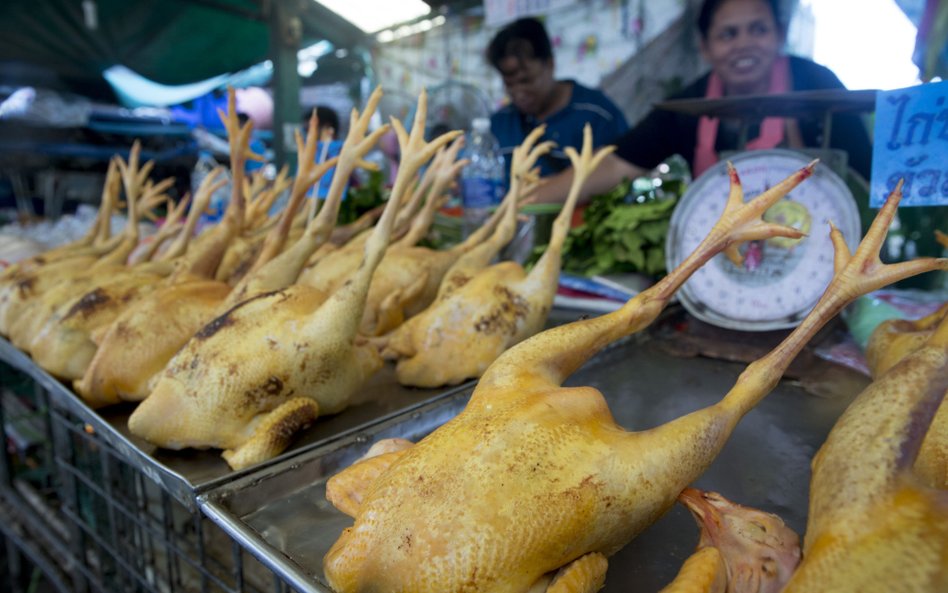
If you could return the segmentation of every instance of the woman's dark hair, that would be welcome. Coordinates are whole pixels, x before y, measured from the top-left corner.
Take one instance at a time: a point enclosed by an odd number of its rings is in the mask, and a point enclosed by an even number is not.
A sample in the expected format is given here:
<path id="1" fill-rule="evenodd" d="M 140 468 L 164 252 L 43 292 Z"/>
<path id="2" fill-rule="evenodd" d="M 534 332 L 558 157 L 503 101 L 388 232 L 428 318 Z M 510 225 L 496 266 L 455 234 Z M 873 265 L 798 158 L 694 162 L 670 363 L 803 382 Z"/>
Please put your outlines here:
<path id="1" fill-rule="evenodd" d="M 487 61 L 499 70 L 499 63 L 505 58 L 511 56 L 519 58 L 531 58 L 545 61 L 553 58 L 551 42 L 543 24 L 537 18 L 527 17 L 518 20 L 505 27 L 497 33 L 491 41 L 486 51 Z"/>
<path id="2" fill-rule="evenodd" d="M 340 123 L 338 115 L 335 110 L 327 106 L 317 105 L 315 108 L 317 117 L 319 121 L 319 128 L 330 126 L 339 134 L 340 129 Z M 303 111 L 301 119 L 304 129 L 308 125 L 312 112 L 312 108 Z"/>
<path id="3" fill-rule="evenodd" d="M 699 11 L 697 21 L 697 27 L 702 38 L 706 40 L 712 19 L 722 4 L 729 0 L 705 0 L 702 5 Z M 770 7 L 776 25 L 779 31 L 785 31 L 785 27 L 781 17 L 780 0 L 760 0 Z"/>
<path id="4" fill-rule="evenodd" d="M 317 116 L 319 120 L 319 128 L 330 126 L 335 130 L 336 134 L 338 134 L 340 130 L 340 124 L 338 115 L 334 109 L 325 106 L 319 105 L 316 108 Z"/>

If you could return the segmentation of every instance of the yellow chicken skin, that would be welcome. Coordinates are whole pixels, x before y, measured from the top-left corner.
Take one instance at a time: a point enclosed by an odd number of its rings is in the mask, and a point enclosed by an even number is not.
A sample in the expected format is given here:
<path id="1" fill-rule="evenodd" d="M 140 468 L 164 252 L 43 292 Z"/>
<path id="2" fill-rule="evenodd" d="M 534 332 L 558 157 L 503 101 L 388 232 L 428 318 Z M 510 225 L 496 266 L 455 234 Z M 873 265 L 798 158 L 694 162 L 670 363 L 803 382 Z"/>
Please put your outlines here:
<path id="1" fill-rule="evenodd" d="M 616 312 L 544 331 L 505 352 L 484 374 L 463 412 L 412 447 L 376 458 L 359 496 L 345 495 L 355 521 L 334 544 L 324 559 L 324 574 L 336 592 L 525 592 L 555 571 L 558 579 L 582 572 L 574 591 L 594 592 L 600 582 L 591 571 L 605 572 L 605 560 L 663 514 L 685 487 L 703 473 L 722 448 L 739 420 L 772 390 L 795 355 L 821 327 L 856 296 L 922 271 L 948 267 L 948 260 L 925 259 L 889 266 L 878 265 L 878 252 L 900 196 L 893 193 L 857 252 L 851 256 L 838 230 L 832 232 L 836 255 L 836 275 L 826 292 L 802 324 L 772 352 L 749 366 L 721 402 L 649 430 L 631 434 L 615 424 L 601 393 L 590 387 L 562 388 L 562 382 L 586 360 L 614 340 L 637 331 L 655 319 L 681 284 L 713 255 L 740 241 L 783 235 L 800 237 L 800 232 L 763 222 L 759 217 L 774 202 L 812 172 L 808 167 L 744 205 L 736 172 L 732 171 L 732 190 L 723 215 L 702 244 L 677 268 Z M 362 471 L 359 464 L 345 470 L 350 492 Z M 390 466 L 380 472 L 377 466 L 387 460 Z"/>
<path id="2" fill-rule="evenodd" d="M 686 488 L 677 499 L 690 510 L 701 531 L 698 549 L 685 563 L 675 580 L 660 593 L 779 593 L 799 563 L 801 554 L 798 536 L 775 515 L 731 502 L 718 493 Z"/>
<path id="3" fill-rule="evenodd" d="M 181 279 L 162 287 L 126 310 L 97 340 L 98 348 L 82 379 L 74 384 L 77 394 L 95 408 L 124 401 L 141 401 L 150 393 L 156 378 L 174 355 L 206 324 L 235 305 L 253 296 L 283 288 L 292 283 L 298 270 L 277 260 L 288 237 L 290 227 L 307 191 L 335 163 L 335 159 L 316 165 L 315 161 L 317 120 L 313 116 L 306 142 L 297 134 L 297 147 L 302 163 L 294 180 L 290 199 L 279 220 L 271 229 L 262 243 L 257 262 L 233 290 L 225 283 L 194 277 Z M 328 209 L 341 199 L 341 189 L 330 193 L 326 200 Z M 258 195 L 281 190 L 286 183 L 276 183 L 268 190 L 256 188 Z M 343 163 L 338 170 L 347 177 L 354 165 Z M 356 138 L 361 118 L 349 134 Z M 229 123 L 235 130 L 239 125 L 235 117 Z M 232 143 L 232 150 L 245 150 L 236 143 Z M 196 213 L 203 210 L 203 199 L 196 207 Z M 266 211 L 266 197 L 259 210 Z M 343 154 L 351 153 L 350 148 L 343 148 Z"/>
<path id="4" fill-rule="evenodd" d="M 546 322 L 555 295 L 560 267 L 561 250 L 580 191 L 587 178 L 615 147 L 603 148 L 593 155 L 591 129 L 586 126 L 582 154 L 569 147 L 565 150 L 573 163 L 574 177 L 566 203 L 554 223 L 552 237 L 546 252 L 528 274 L 517 262 L 502 262 L 484 269 L 468 267 L 469 259 L 463 259 L 447 273 L 435 302 L 400 328 L 386 341 L 383 351 L 385 356 L 397 360 L 396 373 L 399 382 L 404 385 L 426 387 L 454 384 L 479 376 L 506 349 L 541 330 Z M 539 155 L 549 150 L 548 142 L 533 148 L 538 135 L 529 136 L 516 157 L 525 163 L 521 165 L 515 161 L 512 179 L 526 175 Z M 502 233 L 512 233 L 515 228 L 515 209 L 507 209 Z M 508 242 L 511 235 L 502 235 Z"/>
<path id="5" fill-rule="evenodd" d="M 411 136 L 393 119 L 404 157 L 388 205 L 365 246 L 365 258 L 356 277 L 324 302 L 321 294 L 314 298 L 315 290 L 300 284 L 246 301 L 202 328 L 176 356 L 159 378 L 152 393 L 142 402 L 129 419 L 130 432 L 164 448 L 224 448 L 224 458 L 235 470 L 273 457 L 285 448 L 293 434 L 321 414 L 335 413 L 345 407 L 354 391 L 382 365 L 375 349 L 356 338 L 371 277 L 387 246 L 400 199 L 417 169 L 461 132 L 450 132 L 427 144 L 423 140 L 426 97 L 422 94 Z"/>
<path id="6" fill-rule="evenodd" d="M 923 485 L 911 469 L 924 435 L 948 389 L 948 321 L 943 320 L 924 345 L 908 355 L 865 389 L 841 416 L 814 459 L 803 561 L 784 590 L 788 593 L 825 592 L 877 592 L 934 593 L 948 591 L 948 491 Z"/>
<path id="7" fill-rule="evenodd" d="M 948 302 L 930 315 L 914 321 L 904 320 L 889 320 L 879 325 L 870 337 L 866 352 L 867 362 L 874 378 L 878 378 L 905 357 L 925 344 L 948 314 Z M 926 434 L 914 466 L 915 473 L 930 486 L 942 489 L 948 489 L 948 404 L 943 402 Z"/>

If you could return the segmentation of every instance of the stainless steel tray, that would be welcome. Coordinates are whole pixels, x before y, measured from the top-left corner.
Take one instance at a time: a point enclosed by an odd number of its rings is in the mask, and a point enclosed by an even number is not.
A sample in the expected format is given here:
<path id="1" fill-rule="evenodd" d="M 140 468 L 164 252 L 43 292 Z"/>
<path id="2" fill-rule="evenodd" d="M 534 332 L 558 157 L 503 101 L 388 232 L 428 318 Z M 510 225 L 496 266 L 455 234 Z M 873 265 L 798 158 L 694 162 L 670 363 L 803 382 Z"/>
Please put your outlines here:
<path id="1" fill-rule="evenodd" d="M 322 558 L 351 520 L 325 501 L 325 480 L 360 457 L 375 440 L 399 436 L 416 442 L 462 410 L 473 388 L 468 388 L 403 414 L 211 490 L 198 497 L 206 514 L 299 592 L 329 592 L 322 575 Z M 855 393 L 842 393 L 832 398 L 812 396 L 791 381 L 783 381 L 759 406 L 744 418 L 716 462 L 695 485 L 720 492 L 734 501 L 776 513 L 801 535 L 805 525 L 811 458 Z M 745 365 L 706 358 L 683 359 L 670 356 L 646 338 L 636 338 L 601 353 L 570 378 L 566 385 L 590 385 L 602 390 L 618 423 L 631 431 L 649 428 L 718 401 L 732 386 Z M 688 512 L 678 505 L 610 560 L 605 592 L 656 591 L 668 584 L 697 543 L 698 531 Z"/>
<path id="2" fill-rule="evenodd" d="M 400 386 L 395 379 L 393 365 L 388 364 L 368 382 L 354 399 L 354 404 L 339 414 L 318 419 L 314 425 L 300 435 L 286 452 L 274 459 L 238 472 L 231 471 L 217 450 L 197 450 L 175 451 L 160 449 L 128 432 L 127 421 L 134 408 L 133 404 L 114 406 L 93 410 L 63 384 L 34 363 L 30 357 L 0 337 L 0 359 L 29 375 L 50 393 L 50 404 L 75 416 L 106 443 L 117 451 L 132 465 L 191 510 L 197 510 L 197 494 L 273 463 L 287 459 L 316 445 L 329 442 L 359 428 L 412 409 L 425 403 L 464 389 L 474 383 L 446 389 L 416 389 Z"/>

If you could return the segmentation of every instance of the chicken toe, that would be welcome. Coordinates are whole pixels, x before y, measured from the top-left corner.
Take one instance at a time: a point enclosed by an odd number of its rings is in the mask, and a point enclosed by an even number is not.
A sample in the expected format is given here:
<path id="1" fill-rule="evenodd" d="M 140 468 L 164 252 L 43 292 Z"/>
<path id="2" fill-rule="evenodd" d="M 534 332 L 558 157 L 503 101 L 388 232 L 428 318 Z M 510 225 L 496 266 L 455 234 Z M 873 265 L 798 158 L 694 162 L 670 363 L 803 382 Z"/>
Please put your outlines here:
<path id="1" fill-rule="evenodd" d="M 604 584 L 608 561 L 603 554 L 596 552 L 581 557 L 560 569 L 547 589 L 546 593 L 594 593 L 602 588 Z"/>

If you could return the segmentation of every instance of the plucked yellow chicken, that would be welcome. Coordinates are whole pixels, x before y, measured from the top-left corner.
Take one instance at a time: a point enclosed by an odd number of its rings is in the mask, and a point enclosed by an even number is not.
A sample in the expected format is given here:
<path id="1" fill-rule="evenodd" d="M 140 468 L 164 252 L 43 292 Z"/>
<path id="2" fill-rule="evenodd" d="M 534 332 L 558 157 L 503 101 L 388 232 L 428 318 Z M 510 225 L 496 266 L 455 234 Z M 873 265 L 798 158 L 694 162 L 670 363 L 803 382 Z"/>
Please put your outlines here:
<path id="1" fill-rule="evenodd" d="M 85 235 L 77 240 L 49 250 L 6 267 L 0 274 L 0 333 L 6 334 L 6 303 L 8 298 L 7 291 L 15 288 L 15 283 L 26 277 L 28 273 L 42 266 L 54 265 L 61 260 L 83 257 L 96 257 L 113 249 L 121 238 L 111 237 L 111 216 L 118 204 L 118 198 L 121 186 L 121 180 L 118 169 L 118 157 L 114 157 L 109 161 L 96 218 Z"/>
<path id="2" fill-rule="evenodd" d="M 257 262 L 235 288 L 212 279 L 190 276 L 164 286 L 126 310 L 97 340 L 98 348 L 83 377 L 73 385 L 78 395 L 95 408 L 124 401 L 141 401 L 150 393 L 156 378 L 177 351 L 206 324 L 238 303 L 260 293 L 284 288 L 293 282 L 295 272 L 287 264 L 273 261 L 280 255 L 297 211 L 310 187 L 335 163 L 335 159 L 317 165 L 315 161 L 317 121 L 314 116 L 310 122 L 306 142 L 297 134 L 296 141 L 301 164 L 293 186 L 288 204 L 263 241 Z M 370 101 L 370 107 L 351 129 L 350 136 L 360 141 L 374 108 Z M 327 218 L 338 210 L 342 187 L 334 187 L 327 198 Z M 368 147 L 362 146 L 340 166 L 341 174 L 347 176 Z M 228 116 L 231 126 L 237 129 L 236 116 L 231 112 Z M 232 141 L 232 150 L 241 151 L 247 149 Z M 343 148 L 344 155 L 351 154 L 351 149 Z"/>
<path id="3" fill-rule="evenodd" d="M 926 432 L 948 389 L 948 320 L 942 319 L 926 341 L 879 377 L 853 401 L 834 426 L 813 461 L 808 518 L 802 562 L 785 589 L 785 593 L 834 592 L 879 592 L 932 593 L 948 591 L 948 493 L 943 486 L 935 488 L 924 484 L 912 468 Z"/>
<path id="4" fill-rule="evenodd" d="M 399 382 L 405 385 L 427 387 L 454 384 L 479 376 L 506 349 L 541 330 L 546 322 L 557 288 L 562 246 L 568 232 L 573 210 L 585 180 L 615 147 L 602 148 L 593 155 L 591 129 L 587 126 L 584 132 L 584 142 L 581 155 L 569 146 L 565 151 L 573 163 L 574 175 L 567 201 L 553 224 L 552 238 L 546 251 L 528 274 L 518 262 L 506 261 L 485 268 L 489 259 L 482 256 L 510 241 L 515 226 L 516 209 L 511 207 L 506 210 L 503 230 L 496 234 L 484 249 L 458 261 L 446 274 L 434 303 L 390 335 L 383 347 L 384 356 L 397 360 L 396 373 Z M 527 139 L 515 157 L 521 161 L 513 164 L 511 193 L 517 194 L 517 185 L 524 182 L 538 155 L 550 150 L 550 143 L 532 146 L 544 131 L 539 127 Z"/>
<path id="5" fill-rule="evenodd" d="M 95 352 L 95 345 L 91 338 L 92 331 L 108 324 L 135 299 L 155 289 L 173 267 L 169 262 L 147 262 L 131 268 L 126 265 L 126 259 L 139 243 L 137 204 L 140 199 L 147 200 L 174 180 L 153 186 L 147 181 L 148 167 L 138 167 L 138 151 L 133 149 L 127 165 L 120 163 L 130 215 L 122 245 L 75 278 L 75 282 L 63 280 L 54 288 L 35 298 L 36 306 L 30 309 L 27 318 L 31 323 L 11 326 L 11 339 L 17 346 L 31 354 L 35 362 L 52 375 L 71 380 L 80 378 Z"/>
<path id="6" fill-rule="evenodd" d="M 365 257 L 356 276 L 328 299 L 312 298 L 313 290 L 298 284 L 245 301 L 206 325 L 175 355 L 157 381 L 151 394 L 142 402 L 129 419 L 130 432 L 164 448 L 221 448 L 229 465 L 237 470 L 280 454 L 296 431 L 312 422 L 319 415 L 337 412 L 345 407 L 354 391 L 382 365 L 374 349 L 356 338 L 372 273 L 385 252 L 401 197 L 419 167 L 461 132 L 450 132 L 427 144 L 423 138 L 426 98 L 422 92 L 410 137 L 398 121 L 393 119 L 402 154 L 401 166 L 389 202 L 365 247 Z"/>
<path id="7" fill-rule="evenodd" d="M 74 382 L 74 390 L 81 398 L 94 407 L 115 403 L 126 399 L 137 401 L 147 395 L 147 385 L 152 376 L 161 370 L 174 353 L 207 321 L 231 289 L 228 285 L 192 274 L 185 261 L 180 261 L 181 270 L 174 273 L 151 292 L 141 297 L 120 313 L 112 323 L 93 332 L 90 336 L 96 347 L 95 352 L 85 369 L 82 378 Z M 199 217 L 205 210 L 213 193 L 225 181 L 215 182 L 213 173 L 205 178 L 197 192 L 186 222 L 176 242 L 186 243 L 192 234 Z M 177 250 L 173 245 L 168 251 Z"/>
<path id="8" fill-rule="evenodd" d="M 326 555 L 323 565 L 327 581 L 337 593 L 386 591 L 391 593 L 460 591 L 524 593 L 550 576 L 571 583 L 570 592 L 594 592 L 602 581 L 609 557 L 665 512 L 680 493 L 710 465 L 740 419 L 774 388 L 789 363 L 815 332 L 857 295 L 922 271 L 948 267 L 948 261 L 930 259 L 881 267 L 877 253 L 899 197 L 893 195 L 856 253 L 851 257 L 839 232 L 833 229 L 837 271 L 834 279 L 807 319 L 774 351 L 746 368 L 731 391 L 718 403 L 644 432 L 630 433 L 615 424 L 601 393 L 590 387 L 561 388 L 563 380 L 608 343 L 639 330 L 654 319 L 686 278 L 715 254 L 738 242 L 783 234 L 800 237 L 800 232 L 761 221 L 762 212 L 812 172 L 808 167 L 744 205 L 736 172 L 732 171 L 732 191 L 721 218 L 698 248 L 676 269 L 614 313 L 547 330 L 508 350 L 485 372 L 464 411 L 415 445 L 375 457 L 335 476 L 327 485 L 328 500 L 355 518 Z"/>
<path id="9" fill-rule="evenodd" d="M 663 589 L 660 593 L 779 593 L 799 564 L 801 555 L 798 535 L 775 515 L 734 503 L 717 493 L 688 488 L 679 495 L 678 500 L 689 509 L 700 528 L 700 539 L 696 552 L 687 559 L 674 581 Z"/>
<path id="10" fill-rule="evenodd" d="M 122 234 L 118 236 L 113 248 L 87 261 L 85 257 L 63 260 L 57 263 L 72 262 L 72 267 L 57 269 L 55 264 L 46 265 L 34 270 L 32 277 L 25 281 L 30 289 L 21 291 L 12 299 L 6 302 L 6 315 L 13 318 L 6 330 L 13 344 L 28 352 L 32 341 L 49 316 L 66 302 L 79 297 L 88 289 L 130 270 L 126 265 L 129 256 L 139 243 L 140 233 L 138 221 L 151 215 L 151 210 L 169 199 L 163 192 L 174 181 L 169 177 L 156 185 L 146 178 L 152 167 L 152 161 L 139 166 L 140 144 L 136 141 L 131 150 L 128 164 L 118 157 L 117 162 L 128 203 L 128 222 Z"/>
<path id="11" fill-rule="evenodd" d="M 35 328 L 25 332 L 16 331 L 14 325 L 40 323 L 42 319 L 27 312 L 47 292 L 61 285 L 72 283 L 88 285 L 92 280 L 89 269 L 121 266 L 138 239 L 138 229 L 127 227 L 121 235 L 111 236 L 111 213 L 117 206 L 123 175 L 119 172 L 122 159 L 116 156 L 110 163 L 96 225 L 95 237 L 86 244 L 93 230 L 73 247 L 66 246 L 52 250 L 28 261 L 14 266 L 5 271 L 0 286 L 0 332 L 9 337 L 16 344 L 26 344 L 35 333 Z M 157 200 L 164 199 L 157 186 L 150 186 L 151 193 L 144 195 L 134 209 L 130 209 L 129 216 L 143 217 L 149 209 L 157 205 Z M 137 142 L 133 145 L 131 156 L 136 159 L 139 148 Z M 152 164 L 146 163 L 143 169 L 150 170 Z"/>

